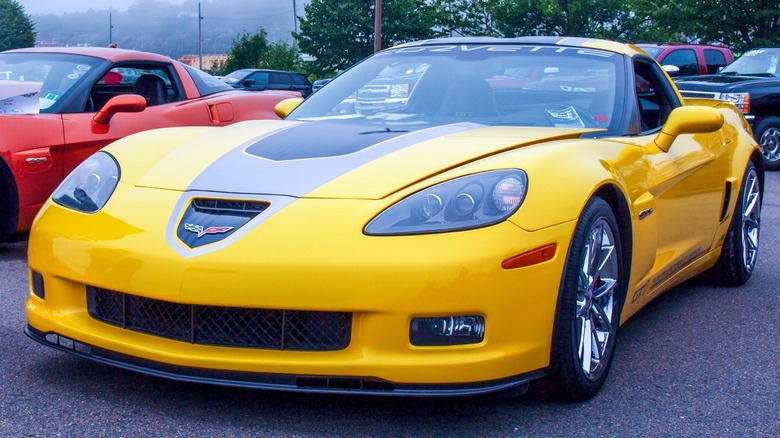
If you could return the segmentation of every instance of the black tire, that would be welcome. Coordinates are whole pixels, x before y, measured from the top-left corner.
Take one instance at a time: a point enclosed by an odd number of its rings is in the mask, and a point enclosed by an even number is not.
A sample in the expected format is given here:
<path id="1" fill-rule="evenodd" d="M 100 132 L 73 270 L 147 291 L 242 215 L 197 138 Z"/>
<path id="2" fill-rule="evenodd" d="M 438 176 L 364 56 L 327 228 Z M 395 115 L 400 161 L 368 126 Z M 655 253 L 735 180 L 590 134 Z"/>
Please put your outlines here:
<path id="1" fill-rule="evenodd" d="M 619 229 L 614 215 L 608 204 L 602 198 L 593 198 L 586 205 L 577 224 L 568 252 L 560 289 L 554 324 L 551 354 L 550 373 L 543 384 L 553 397 L 567 401 L 581 401 L 594 396 L 602 386 L 611 368 L 624 293 L 623 263 Z"/>
<path id="2" fill-rule="evenodd" d="M 761 146 L 764 159 L 764 169 L 772 171 L 780 170 L 780 118 L 771 116 L 762 120 L 756 127 L 754 131 L 756 139 Z"/>
<path id="3" fill-rule="evenodd" d="M 760 218 L 762 198 L 761 185 L 756 167 L 753 162 L 749 162 L 743 177 L 739 195 L 730 225 L 722 247 L 722 251 L 718 261 L 713 271 L 719 283 L 731 286 L 738 286 L 746 283 L 753 273 L 757 259 L 760 233 Z"/>
<path id="4" fill-rule="evenodd" d="M 14 234 L 17 225 L 18 211 L 18 197 L 16 194 L 16 189 L 10 171 L 4 162 L 0 159 L 0 243 L 8 241 L 10 237 Z"/>

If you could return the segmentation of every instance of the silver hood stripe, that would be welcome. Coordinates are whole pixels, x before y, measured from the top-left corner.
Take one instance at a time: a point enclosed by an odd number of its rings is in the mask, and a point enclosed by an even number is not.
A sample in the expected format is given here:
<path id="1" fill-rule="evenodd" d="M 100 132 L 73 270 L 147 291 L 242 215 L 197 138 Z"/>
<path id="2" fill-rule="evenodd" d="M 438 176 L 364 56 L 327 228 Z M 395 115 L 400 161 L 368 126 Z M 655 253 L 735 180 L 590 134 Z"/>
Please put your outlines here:
<path id="1" fill-rule="evenodd" d="M 209 191 L 227 193 L 283 195 L 297 197 L 302 197 L 332 180 L 381 157 L 428 140 L 480 127 L 484 125 L 469 123 L 440 126 L 404 134 L 377 143 L 349 154 L 278 161 L 272 160 L 247 153 L 249 147 L 256 144 L 259 140 L 253 140 L 229 152 L 215 162 L 193 181 L 188 190 Z M 316 148 L 317 138 L 305 138 L 306 124 L 302 124 L 289 129 L 302 131 L 300 142 L 312 144 L 312 148 Z M 276 133 L 272 133 L 260 142 L 268 140 Z"/>
<path id="2" fill-rule="evenodd" d="M 168 221 L 166 232 L 167 243 L 185 259 L 216 251 L 229 245 L 296 200 L 338 177 L 386 155 L 422 142 L 440 137 L 483 127 L 472 122 L 434 127 L 398 136 L 350 154 L 344 155 L 281 161 L 274 161 L 246 153 L 247 148 L 260 139 L 254 139 L 239 146 L 223 156 L 198 176 L 178 200 Z M 271 202 L 270 207 L 226 238 L 216 243 L 192 249 L 183 244 L 176 236 L 177 225 L 191 200 L 198 197 L 215 197 L 229 199 L 237 198 Z"/>

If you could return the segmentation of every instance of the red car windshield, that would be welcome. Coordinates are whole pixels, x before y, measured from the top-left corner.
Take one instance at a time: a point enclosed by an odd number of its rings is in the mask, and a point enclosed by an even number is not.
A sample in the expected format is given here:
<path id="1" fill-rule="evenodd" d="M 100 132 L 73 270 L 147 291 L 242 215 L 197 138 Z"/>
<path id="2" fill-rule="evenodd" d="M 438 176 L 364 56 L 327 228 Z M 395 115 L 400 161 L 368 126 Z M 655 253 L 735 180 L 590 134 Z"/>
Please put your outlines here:
<path id="1" fill-rule="evenodd" d="M 58 101 L 85 78 L 91 76 L 105 60 L 88 56 L 51 53 L 0 53 L 0 114 L 29 114 L 51 112 L 56 112 Z"/>

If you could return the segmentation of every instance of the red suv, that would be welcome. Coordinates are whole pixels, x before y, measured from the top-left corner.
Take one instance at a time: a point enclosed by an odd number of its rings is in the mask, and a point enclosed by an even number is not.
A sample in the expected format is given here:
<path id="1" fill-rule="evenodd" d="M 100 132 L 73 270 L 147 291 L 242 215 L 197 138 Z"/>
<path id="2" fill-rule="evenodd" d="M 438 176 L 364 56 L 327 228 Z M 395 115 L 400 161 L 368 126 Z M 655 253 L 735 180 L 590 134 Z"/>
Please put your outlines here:
<path id="1" fill-rule="evenodd" d="M 720 69 L 733 61 L 734 57 L 730 49 L 720 46 L 716 46 L 692 44 L 636 44 L 643 50 L 655 59 L 672 76 L 694 76 L 718 73 Z M 667 66 L 677 67 L 677 71 Z"/>

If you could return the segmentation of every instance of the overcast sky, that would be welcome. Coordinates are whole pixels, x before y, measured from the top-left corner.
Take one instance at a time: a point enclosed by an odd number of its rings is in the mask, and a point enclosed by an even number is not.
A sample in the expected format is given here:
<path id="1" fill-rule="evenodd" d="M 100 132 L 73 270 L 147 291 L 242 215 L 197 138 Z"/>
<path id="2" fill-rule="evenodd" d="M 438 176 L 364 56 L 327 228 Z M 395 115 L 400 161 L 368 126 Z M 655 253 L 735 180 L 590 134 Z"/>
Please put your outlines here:
<path id="1" fill-rule="evenodd" d="M 111 7 L 116 10 L 123 11 L 129 6 L 137 2 L 134 0 L 38 0 L 16 0 L 20 5 L 24 7 L 26 13 L 30 15 L 50 13 L 57 14 L 72 12 L 83 12 L 89 9 L 102 10 L 107 10 Z M 181 4 L 184 0 L 167 0 L 171 3 Z"/>

